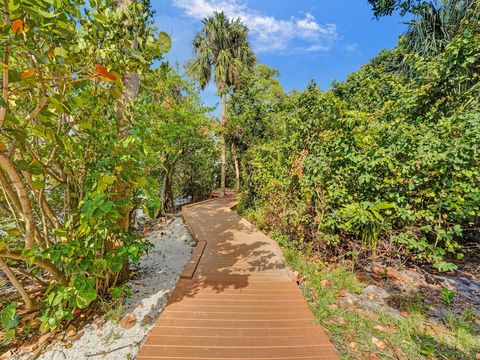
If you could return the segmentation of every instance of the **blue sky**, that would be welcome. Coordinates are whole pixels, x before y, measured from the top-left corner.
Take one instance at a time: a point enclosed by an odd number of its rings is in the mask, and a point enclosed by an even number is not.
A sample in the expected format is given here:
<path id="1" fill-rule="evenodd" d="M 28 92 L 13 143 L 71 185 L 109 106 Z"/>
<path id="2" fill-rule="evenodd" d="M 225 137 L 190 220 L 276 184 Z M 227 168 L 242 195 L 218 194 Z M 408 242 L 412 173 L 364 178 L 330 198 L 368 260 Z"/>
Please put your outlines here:
<path id="1" fill-rule="evenodd" d="M 172 51 L 165 57 L 173 64 L 178 63 L 181 69 L 192 54 L 191 41 L 196 33 L 201 29 L 201 19 L 215 11 L 223 10 L 229 17 L 239 17 L 250 28 L 250 39 L 259 62 L 274 67 L 280 71 L 280 80 L 286 91 L 293 89 L 304 89 L 309 80 L 313 79 L 324 89 L 328 89 L 333 80 L 344 80 L 348 74 L 358 69 L 381 50 L 392 48 L 397 43 L 398 37 L 406 27 L 402 22 L 406 20 L 396 15 L 384 18 L 379 21 L 372 19 L 372 13 L 367 0 L 151 0 L 155 13 L 155 21 L 159 29 L 170 34 L 173 41 Z M 210 84 L 201 96 L 207 105 L 212 106 L 218 103 L 214 85 Z"/>

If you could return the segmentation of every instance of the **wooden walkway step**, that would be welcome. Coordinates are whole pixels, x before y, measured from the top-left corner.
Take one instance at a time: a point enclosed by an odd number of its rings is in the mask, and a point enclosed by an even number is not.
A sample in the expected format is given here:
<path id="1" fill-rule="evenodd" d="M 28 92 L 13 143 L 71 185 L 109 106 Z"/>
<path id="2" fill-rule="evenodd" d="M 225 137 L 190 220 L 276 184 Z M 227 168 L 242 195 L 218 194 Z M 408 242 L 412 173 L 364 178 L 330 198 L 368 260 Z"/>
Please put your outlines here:
<path id="1" fill-rule="evenodd" d="M 255 359 L 272 360 L 289 359 L 293 360 L 338 359 L 336 352 L 321 327 L 317 323 L 297 285 L 291 278 L 290 271 L 286 266 L 280 249 L 275 242 L 230 209 L 237 203 L 235 194 L 184 207 L 183 212 L 184 219 L 197 242 L 197 246 L 166 306 L 139 353 L 137 359 L 190 359 Z"/>

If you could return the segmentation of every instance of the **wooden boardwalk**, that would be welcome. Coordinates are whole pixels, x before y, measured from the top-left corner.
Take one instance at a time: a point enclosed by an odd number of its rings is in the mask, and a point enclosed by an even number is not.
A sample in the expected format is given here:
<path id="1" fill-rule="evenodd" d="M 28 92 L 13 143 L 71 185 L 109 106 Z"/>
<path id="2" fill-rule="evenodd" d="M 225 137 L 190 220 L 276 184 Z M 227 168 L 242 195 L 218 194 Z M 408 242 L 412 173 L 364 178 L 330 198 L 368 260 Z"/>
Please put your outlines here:
<path id="1" fill-rule="evenodd" d="M 314 317 L 295 282 L 291 279 L 280 250 L 277 244 L 247 221 L 230 210 L 237 200 L 234 194 L 189 206 L 183 208 L 183 216 L 197 242 L 197 246 L 166 306 L 139 353 L 138 359 L 293 359 L 298 360 L 325 359 L 339 359 L 321 327 L 314 323 Z"/>

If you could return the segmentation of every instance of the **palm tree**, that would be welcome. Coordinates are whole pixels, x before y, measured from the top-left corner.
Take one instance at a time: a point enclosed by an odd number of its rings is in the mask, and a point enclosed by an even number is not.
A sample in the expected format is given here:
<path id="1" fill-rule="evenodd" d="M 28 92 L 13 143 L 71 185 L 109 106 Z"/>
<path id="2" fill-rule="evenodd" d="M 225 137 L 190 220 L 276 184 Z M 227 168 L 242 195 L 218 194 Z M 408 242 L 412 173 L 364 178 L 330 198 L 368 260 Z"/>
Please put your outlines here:
<path id="1" fill-rule="evenodd" d="M 446 0 L 438 2 L 425 2 L 422 6 L 418 6 L 414 14 L 417 17 L 409 23 L 409 27 L 405 34 L 407 49 L 423 56 L 435 55 L 444 49 L 452 39 L 462 29 L 461 24 L 464 19 L 478 20 L 480 18 L 478 0 Z"/>
<path id="2" fill-rule="evenodd" d="M 224 123 L 226 116 L 227 93 L 239 86 L 240 75 L 244 72 L 253 69 L 255 58 L 248 40 L 248 28 L 238 19 L 228 19 L 223 12 L 216 12 L 211 16 L 202 20 L 203 28 L 195 37 L 193 41 L 194 57 L 187 65 L 187 72 L 198 82 L 203 90 L 211 80 L 212 76 L 222 100 L 221 118 L 220 123 Z M 225 195 L 225 165 L 226 149 L 223 131 L 220 136 L 221 144 L 221 194 Z"/>

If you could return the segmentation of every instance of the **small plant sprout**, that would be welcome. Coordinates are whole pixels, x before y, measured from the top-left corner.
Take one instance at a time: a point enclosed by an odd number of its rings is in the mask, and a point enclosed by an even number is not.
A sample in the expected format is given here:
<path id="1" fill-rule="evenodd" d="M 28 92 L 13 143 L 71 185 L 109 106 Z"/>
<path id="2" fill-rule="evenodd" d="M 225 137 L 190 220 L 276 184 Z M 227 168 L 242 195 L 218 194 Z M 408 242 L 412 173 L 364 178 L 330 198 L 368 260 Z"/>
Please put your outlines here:
<path id="1" fill-rule="evenodd" d="M 442 297 L 442 301 L 443 299 L 444 303 L 450 306 L 453 302 L 453 300 L 457 294 L 456 292 L 452 291 L 451 291 L 446 287 L 442 287 L 441 291 Z"/>

